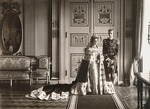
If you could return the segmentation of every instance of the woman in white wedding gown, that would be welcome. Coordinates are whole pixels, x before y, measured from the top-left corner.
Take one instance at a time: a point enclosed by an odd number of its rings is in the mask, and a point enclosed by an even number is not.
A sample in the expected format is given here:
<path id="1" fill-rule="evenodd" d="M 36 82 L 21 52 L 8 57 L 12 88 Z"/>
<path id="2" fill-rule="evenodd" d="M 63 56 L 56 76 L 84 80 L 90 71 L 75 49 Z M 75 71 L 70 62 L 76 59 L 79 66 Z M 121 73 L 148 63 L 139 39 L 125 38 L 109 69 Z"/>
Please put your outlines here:
<path id="1" fill-rule="evenodd" d="M 113 88 L 110 89 L 107 84 L 105 76 L 105 71 L 103 65 L 103 56 L 97 44 L 98 42 L 98 37 L 96 36 L 92 36 L 90 42 L 85 49 L 85 54 L 84 58 L 83 58 L 79 69 L 78 74 L 75 80 L 70 84 L 60 84 L 50 85 L 44 86 L 38 89 L 34 90 L 29 94 L 26 95 L 27 98 L 35 98 L 47 100 L 49 99 L 56 100 L 61 99 L 68 98 L 70 94 L 84 95 L 89 94 L 103 94 L 105 93 L 112 94 L 111 91 L 115 89 Z"/>

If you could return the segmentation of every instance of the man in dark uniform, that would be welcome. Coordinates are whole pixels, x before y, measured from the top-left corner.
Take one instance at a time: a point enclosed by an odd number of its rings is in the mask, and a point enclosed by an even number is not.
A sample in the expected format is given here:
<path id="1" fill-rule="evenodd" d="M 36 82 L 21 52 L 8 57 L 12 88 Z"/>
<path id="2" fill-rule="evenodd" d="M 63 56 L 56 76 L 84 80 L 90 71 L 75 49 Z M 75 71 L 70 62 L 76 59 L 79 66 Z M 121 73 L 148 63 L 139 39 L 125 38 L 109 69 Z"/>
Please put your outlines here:
<path id="1" fill-rule="evenodd" d="M 115 76 L 116 78 L 117 68 L 117 61 L 118 45 L 118 41 L 114 39 L 113 38 L 113 33 L 114 33 L 112 29 L 109 29 L 108 32 L 109 37 L 108 38 L 103 40 L 103 51 L 104 61 L 104 65 L 106 77 L 106 81 L 110 81 L 114 82 Z"/>

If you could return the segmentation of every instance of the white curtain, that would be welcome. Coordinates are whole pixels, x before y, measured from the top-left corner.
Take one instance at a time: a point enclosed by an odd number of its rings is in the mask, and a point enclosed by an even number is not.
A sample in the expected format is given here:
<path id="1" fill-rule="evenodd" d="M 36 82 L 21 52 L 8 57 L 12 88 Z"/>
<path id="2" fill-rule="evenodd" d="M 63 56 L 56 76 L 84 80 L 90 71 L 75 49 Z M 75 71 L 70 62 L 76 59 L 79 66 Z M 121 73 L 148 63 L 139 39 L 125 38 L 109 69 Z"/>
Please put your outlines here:
<path id="1" fill-rule="evenodd" d="M 135 31 L 135 35 L 133 37 L 133 59 L 131 64 L 130 75 L 130 84 L 134 84 L 135 83 L 136 85 L 134 74 L 135 72 L 139 72 L 142 71 L 142 64 L 141 66 L 142 62 L 142 31 L 143 15 L 143 0 L 137 0 L 136 14 L 136 18 Z"/>
<path id="2" fill-rule="evenodd" d="M 136 19 L 136 26 L 135 30 L 136 28 L 134 39 L 136 39 L 132 42 L 136 42 L 135 43 L 134 47 L 135 51 L 134 55 L 133 55 L 135 59 L 139 59 L 138 60 L 142 58 L 142 51 L 141 53 L 142 49 L 142 30 L 143 16 L 143 0 L 137 0 L 137 7 L 136 14 L 137 12 Z"/>

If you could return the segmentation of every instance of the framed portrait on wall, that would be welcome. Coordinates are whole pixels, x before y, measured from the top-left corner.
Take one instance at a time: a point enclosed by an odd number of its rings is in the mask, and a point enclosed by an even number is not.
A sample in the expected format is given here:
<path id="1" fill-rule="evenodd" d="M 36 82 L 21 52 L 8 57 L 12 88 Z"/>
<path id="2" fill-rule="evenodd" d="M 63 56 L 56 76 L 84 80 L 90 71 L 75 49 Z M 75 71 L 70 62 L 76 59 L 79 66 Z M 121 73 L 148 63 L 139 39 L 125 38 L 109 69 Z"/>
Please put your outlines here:
<path id="1" fill-rule="evenodd" d="M 83 3 L 78 2 L 74 3 L 76 2 L 71 2 L 70 4 L 71 10 L 71 14 L 70 12 L 71 16 L 71 26 L 78 26 L 76 27 L 88 26 L 88 3 L 85 3 L 81 2 Z"/>
<path id="2" fill-rule="evenodd" d="M 70 69 L 70 77 L 75 78 L 77 76 L 78 70 L 83 58 L 84 54 L 85 53 L 70 53 L 70 66 L 71 64 Z"/>
<path id="3" fill-rule="evenodd" d="M 95 17 L 95 25 L 98 26 L 110 26 L 114 25 L 114 2 L 112 1 L 104 1 L 100 2 L 96 2 L 95 5 L 95 9 L 94 13 Z"/>

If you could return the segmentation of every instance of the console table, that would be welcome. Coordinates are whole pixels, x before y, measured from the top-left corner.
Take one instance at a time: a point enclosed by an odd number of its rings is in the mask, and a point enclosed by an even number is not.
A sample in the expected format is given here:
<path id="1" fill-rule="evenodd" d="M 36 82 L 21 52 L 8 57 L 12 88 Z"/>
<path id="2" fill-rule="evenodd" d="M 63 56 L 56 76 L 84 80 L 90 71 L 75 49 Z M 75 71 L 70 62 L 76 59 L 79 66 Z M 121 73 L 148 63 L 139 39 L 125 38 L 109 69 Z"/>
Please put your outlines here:
<path id="1" fill-rule="evenodd" d="M 138 101 L 138 109 L 143 109 L 143 92 L 142 94 L 143 90 L 143 84 L 145 84 L 148 88 L 149 92 L 149 96 L 144 107 L 144 109 L 150 109 L 150 74 L 149 73 L 145 73 L 139 72 L 140 73 L 135 73 L 135 75 L 137 79 L 137 87 Z"/>

